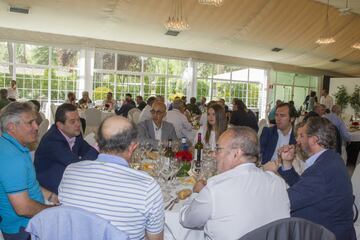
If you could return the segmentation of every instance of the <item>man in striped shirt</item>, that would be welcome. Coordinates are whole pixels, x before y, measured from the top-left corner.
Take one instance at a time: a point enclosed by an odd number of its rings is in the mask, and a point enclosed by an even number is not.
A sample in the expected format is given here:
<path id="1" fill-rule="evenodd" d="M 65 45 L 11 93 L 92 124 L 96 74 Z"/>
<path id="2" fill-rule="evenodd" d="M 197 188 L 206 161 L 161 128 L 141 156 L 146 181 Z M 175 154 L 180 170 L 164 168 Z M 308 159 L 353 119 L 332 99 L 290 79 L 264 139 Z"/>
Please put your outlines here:
<path id="1" fill-rule="evenodd" d="M 146 173 L 130 168 L 129 163 L 132 155 L 137 146 L 137 129 L 125 118 L 119 116 L 115 116 L 107 119 L 100 125 L 98 133 L 98 142 L 100 153 L 97 160 L 93 161 L 83 161 L 71 164 L 65 170 L 59 189 L 59 200 L 64 205 L 78 207 L 92 212 L 109 221 L 115 226 L 127 234 L 132 239 L 144 239 L 146 234 L 147 239 L 152 240 L 163 239 L 164 215 L 164 209 L 162 196 L 160 188 L 156 181 Z"/>

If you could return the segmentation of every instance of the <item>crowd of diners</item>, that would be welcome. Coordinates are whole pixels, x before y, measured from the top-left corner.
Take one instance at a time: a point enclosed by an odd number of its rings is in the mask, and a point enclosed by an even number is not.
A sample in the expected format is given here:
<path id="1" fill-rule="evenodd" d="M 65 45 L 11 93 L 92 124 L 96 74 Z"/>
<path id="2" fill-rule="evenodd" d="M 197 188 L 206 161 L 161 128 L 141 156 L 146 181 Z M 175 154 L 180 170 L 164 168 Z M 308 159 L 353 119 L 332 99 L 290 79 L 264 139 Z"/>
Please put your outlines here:
<path id="1" fill-rule="evenodd" d="M 61 205 L 80 208 L 95 214 L 108 221 L 131 239 L 163 239 L 165 218 L 163 197 L 158 183 L 148 174 L 130 167 L 132 156 L 141 142 L 149 143 L 154 150 L 163 142 L 169 139 L 176 140 L 185 137 L 190 145 L 196 142 L 194 133 L 202 133 L 202 142 L 212 150 L 218 174 L 208 179 L 198 179 L 193 187 L 193 193 L 182 206 L 179 215 L 181 225 L 186 228 L 203 229 L 205 239 L 237 239 L 249 232 L 270 222 L 289 217 L 303 218 L 325 227 L 341 240 L 356 239 L 353 223 L 353 192 L 348 172 L 343 160 L 336 150 L 337 132 L 344 141 L 349 141 L 348 136 L 339 119 L 339 106 L 333 105 L 326 115 L 323 105 L 314 106 L 314 114 L 294 125 L 297 113 L 292 103 L 279 102 L 275 108 L 275 122 L 259 131 L 258 118 L 241 100 L 234 98 L 231 112 L 223 100 L 206 102 L 205 96 L 198 103 L 193 96 L 187 104 L 186 97 L 177 97 L 167 107 L 163 96 L 152 96 L 145 100 L 139 95 L 134 102 L 131 94 L 127 94 L 123 104 L 119 107 L 111 92 L 107 94 L 102 106 L 114 110 L 116 114 L 102 121 L 96 134 L 97 146 L 91 146 L 83 138 L 81 129 L 83 124 L 79 116 L 78 108 L 87 108 L 91 102 L 88 92 L 84 92 L 80 100 L 76 101 L 75 94 L 69 92 L 67 101 L 58 107 L 55 114 L 55 122 L 37 144 L 33 163 L 30 154 L 29 146 L 36 142 L 40 116 L 33 102 L 11 102 L 2 107 L 0 114 L 1 141 L 0 168 L 0 228 L 5 239 L 29 239 L 30 235 L 25 229 L 30 219 L 43 210 Z M 139 122 L 135 124 L 127 119 L 127 114 L 134 107 L 141 111 Z"/>

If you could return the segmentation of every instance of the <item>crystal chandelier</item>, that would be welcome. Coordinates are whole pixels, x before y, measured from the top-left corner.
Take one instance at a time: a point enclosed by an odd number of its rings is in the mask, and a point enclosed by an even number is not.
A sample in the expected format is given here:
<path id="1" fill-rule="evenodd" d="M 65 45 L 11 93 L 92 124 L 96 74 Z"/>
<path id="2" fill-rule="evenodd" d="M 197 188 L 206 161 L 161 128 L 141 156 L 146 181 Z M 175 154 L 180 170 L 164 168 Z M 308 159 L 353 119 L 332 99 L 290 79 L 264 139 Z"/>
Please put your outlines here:
<path id="1" fill-rule="evenodd" d="M 360 50 L 360 42 L 354 44 L 353 43 L 352 48 Z"/>
<path id="2" fill-rule="evenodd" d="M 322 33 L 319 38 L 316 42 L 317 44 L 322 45 L 326 45 L 331 44 L 337 42 L 331 34 L 329 20 L 328 16 L 329 8 L 329 0 L 328 0 L 326 16 L 325 25 L 323 30 Z"/>
<path id="3" fill-rule="evenodd" d="M 212 5 L 218 7 L 222 5 L 224 1 L 225 0 L 198 0 L 200 4 Z"/>
<path id="4" fill-rule="evenodd" d="M 170 15 L 168 19 L 165 23 L 165 26 L 167 30 L 176 31 L 180 32 L 185 30 L 189 30 L 191 28 L 190 27 L 186 19 L 184 18 L 183 17 L 182 12 L 183 0 L 173 0 L 172 3 L 172 7 Z"/>

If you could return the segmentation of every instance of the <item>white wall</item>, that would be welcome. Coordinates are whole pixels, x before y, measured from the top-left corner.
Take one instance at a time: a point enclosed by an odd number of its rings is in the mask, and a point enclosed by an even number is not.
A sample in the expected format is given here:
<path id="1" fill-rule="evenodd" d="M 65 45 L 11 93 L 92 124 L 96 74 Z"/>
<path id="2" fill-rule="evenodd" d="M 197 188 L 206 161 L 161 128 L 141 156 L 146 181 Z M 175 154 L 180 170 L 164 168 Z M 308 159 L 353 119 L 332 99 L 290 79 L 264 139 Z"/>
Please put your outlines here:
<path id="1" fill-rule="evenodd" d="M 360 78 L 331 78 L 330 81 L 329 94 L 334 98 L 334 102 L 335 102 L 335 98 L 333 94 L 335 94 L 336 93 L 338 89 L 336 88 L 339 86 L 344 85 L 349 96 L 350 95 L 353 93 L 356 84 L 360 86 Z M 349 103 L 346 109 L 343 110 L 343 114 L 342 114 L 345 121 L 347 121 L 350 119 L 351 115 L 354 115 L 354 112 L 352 108 Z"/>

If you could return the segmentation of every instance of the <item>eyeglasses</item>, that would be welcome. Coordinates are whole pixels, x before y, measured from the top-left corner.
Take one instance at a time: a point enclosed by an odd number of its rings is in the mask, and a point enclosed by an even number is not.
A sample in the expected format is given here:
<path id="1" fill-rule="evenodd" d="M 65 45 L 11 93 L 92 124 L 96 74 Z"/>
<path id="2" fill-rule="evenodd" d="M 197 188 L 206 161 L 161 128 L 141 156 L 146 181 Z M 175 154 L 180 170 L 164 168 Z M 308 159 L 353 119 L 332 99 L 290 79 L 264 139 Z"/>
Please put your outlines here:
<path id="1" fill-rule="evenodd" d="M 156 111 L 152 109 L 151 111 L 150 109 L 150 113 L 153 114 L 160 115 L 165 113 L 162 111 Z"/>

